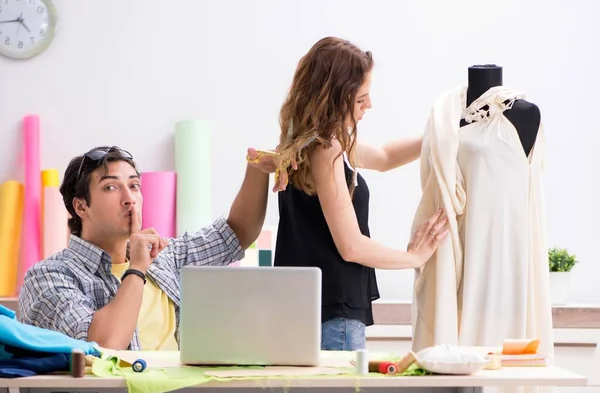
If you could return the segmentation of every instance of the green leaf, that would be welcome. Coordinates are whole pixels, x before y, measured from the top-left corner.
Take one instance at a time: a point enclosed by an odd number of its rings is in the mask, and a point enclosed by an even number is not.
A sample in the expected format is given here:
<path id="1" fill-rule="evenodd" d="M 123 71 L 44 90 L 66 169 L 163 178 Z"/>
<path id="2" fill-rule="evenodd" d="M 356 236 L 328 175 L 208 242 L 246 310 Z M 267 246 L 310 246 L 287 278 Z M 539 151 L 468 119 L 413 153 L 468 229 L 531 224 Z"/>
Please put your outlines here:
<path id="1" fill-rule="evenodd" d="M 563 248 L 553 247 L 548 250 L 548 256 L 549 268 L 550 272 L 569 272 L 573 268 L 575 264 L 579 262 L 576 258 L 576 256 L 569 253 L 567 249 Z"/>

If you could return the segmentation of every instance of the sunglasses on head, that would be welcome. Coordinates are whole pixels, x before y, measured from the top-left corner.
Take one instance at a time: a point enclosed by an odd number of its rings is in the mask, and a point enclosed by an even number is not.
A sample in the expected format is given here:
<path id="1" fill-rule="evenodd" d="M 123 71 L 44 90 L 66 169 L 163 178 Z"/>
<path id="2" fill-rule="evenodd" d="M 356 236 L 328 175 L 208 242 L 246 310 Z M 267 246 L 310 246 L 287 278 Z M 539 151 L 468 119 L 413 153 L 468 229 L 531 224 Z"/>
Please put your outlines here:
<path id="1" fill-rule="evenodd" d="M 119 153 L 122 158 L 127 159 L 133 159 L 133 157 L 130 153 L 115 146 L 108 148 L 104 148 L 94 149 L 84 154 L 84 155 L 81 161 L 80 166 L 77 173 L 77 183 L 79 182 L 84 163 L 87 159 L 93 161 L 98 161 L 104 158 L 107 154 L 115 152 Z"/>

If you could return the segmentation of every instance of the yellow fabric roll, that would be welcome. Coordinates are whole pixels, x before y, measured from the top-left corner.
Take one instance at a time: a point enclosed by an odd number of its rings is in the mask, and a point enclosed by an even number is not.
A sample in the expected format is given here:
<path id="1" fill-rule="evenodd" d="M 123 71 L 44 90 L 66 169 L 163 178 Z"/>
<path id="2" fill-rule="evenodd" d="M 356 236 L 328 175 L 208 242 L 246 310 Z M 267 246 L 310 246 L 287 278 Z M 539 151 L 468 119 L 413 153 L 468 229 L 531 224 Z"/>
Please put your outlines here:
<path id="1" fill-rule="evenodd" d="M 57 169 L 44 169 L 46 170 L 42 170 L 41 174 L 42 180 L 42 187 L 46 187 L 49 186 L 54 187 L 58 187 L 60 186 L 59 181 L 59 174 Z"/>
<path id="2" fill-rule="evenodd" d="M 24 192 L 24 185 L 16 181 L 8 181 L 0 185 L 0 297 L 9 297 L 16 296 L 16 289 L 19 258 L 21 229 L 23 212 Z"/>
<path id="3" fill-rule="evenodd" d="M 41 250 L 41 254 L 45 259 L 44 252 L 44 236 L 45 238 L 44 229 L 45 206 L 46 204 L 45 200 L 44 191 L 45 187 L 60 187 L 59 173 L 57 169 L 46 169 L 41 171 L 42 192 L 41 196 L 40 217 L 41 239 L 40 246 Z"/>

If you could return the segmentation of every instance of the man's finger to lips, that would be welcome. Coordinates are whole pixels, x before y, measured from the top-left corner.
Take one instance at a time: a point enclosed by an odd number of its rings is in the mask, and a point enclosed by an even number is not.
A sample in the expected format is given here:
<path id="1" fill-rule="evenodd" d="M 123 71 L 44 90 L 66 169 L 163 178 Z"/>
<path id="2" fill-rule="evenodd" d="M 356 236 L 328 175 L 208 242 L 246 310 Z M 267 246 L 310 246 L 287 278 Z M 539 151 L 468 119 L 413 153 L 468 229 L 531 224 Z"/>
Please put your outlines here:
<path id="1" fill-rule="evenodd" d="M 131 232 L 135 233 L 139 231 L 139 227 L 137 217 L 137 212 L 135 206 L 136 205 L 131 205 L 130 212 L 130 224 Z"/>

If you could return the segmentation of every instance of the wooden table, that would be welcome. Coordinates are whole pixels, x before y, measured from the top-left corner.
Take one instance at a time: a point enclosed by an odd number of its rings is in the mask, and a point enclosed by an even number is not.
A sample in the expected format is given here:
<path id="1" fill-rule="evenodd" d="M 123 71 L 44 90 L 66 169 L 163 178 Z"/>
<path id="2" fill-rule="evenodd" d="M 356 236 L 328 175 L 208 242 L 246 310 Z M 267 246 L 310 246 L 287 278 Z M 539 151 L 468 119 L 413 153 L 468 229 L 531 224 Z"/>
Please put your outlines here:
<path id="1" fill-rule="evenodd" d="M 217 389 L 218 393 L 249 391 L 271 392 L 274 387 L 278 392 L 319 391 L 356 393 L 358 388 L 363 392 L 457 393 L 482 393 L 483 387 L 502 386 L 558 386 L 579 387 L 587 385 L 587 378 L 557 367 L 511 367 L 498 370 L 483 370 L 471 376 L 445 376 L 441 375 L 406 377 L 371 377 L 367 378 L 351 377 L 326 377 L 312 378 L 245 380 L 240 381 L 208 382 L 191 388 L 181 389 L 189 392 L 201 389 Z M 101 378 L 90 376 L 83 378 L 73 378 L 64 374 L 13 379 L 0 379 L 0 393 L 51 393 L 78 392 L 121 393 L 127 390 L 125 379 L 119 377 Z"/>

